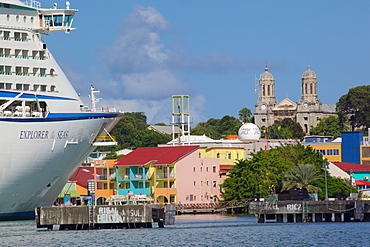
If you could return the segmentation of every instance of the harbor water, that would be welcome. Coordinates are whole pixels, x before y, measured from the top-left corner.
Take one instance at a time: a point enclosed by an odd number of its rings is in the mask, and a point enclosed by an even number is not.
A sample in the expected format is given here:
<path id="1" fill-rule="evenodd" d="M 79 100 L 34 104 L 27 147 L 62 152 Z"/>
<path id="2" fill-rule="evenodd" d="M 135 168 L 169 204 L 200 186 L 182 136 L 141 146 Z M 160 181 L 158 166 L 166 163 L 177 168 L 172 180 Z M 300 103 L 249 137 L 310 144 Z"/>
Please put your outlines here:
<path id="1" fill-rule="evenodd" d="M 246 216 L 208 215 L 202 215 L 184 215 L 176 216 L 176 224 L 164 228 L 138 229 L 91 230 L 69 231 L 49 231 L 36 229 L 35 221 L 20 221 L 0 222 L 0 246 L 120 246 L 236 246 L 352 246 L 370 246 L 370 222 L 312 223 L 270 223 L 258 224 L 255 217 Z"/>

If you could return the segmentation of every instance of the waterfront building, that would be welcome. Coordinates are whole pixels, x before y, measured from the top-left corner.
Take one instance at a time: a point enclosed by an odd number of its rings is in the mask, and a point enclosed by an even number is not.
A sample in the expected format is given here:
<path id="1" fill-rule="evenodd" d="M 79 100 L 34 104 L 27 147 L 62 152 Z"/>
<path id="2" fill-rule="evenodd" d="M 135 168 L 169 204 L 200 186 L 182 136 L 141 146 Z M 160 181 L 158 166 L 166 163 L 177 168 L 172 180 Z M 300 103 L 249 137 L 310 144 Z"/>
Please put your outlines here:
<path id="1" fill-rule="evenodd" d="M 332 115 L 336 116 L 335 104 L 324 104 L 319 100 L 317 90 L 317 80 L 316 73 L 311 70 L 310 65 L 308 68 L 302 75 L 301 80 L 301 98 L 298 102 L 294 102 L 288 98 L 284 99 L 279 104 L 275 95 L 275 79 L 266 66 L 264 73 L 261 74 L 259 79 L 258 100 L 255 106 L 254 120 L 256 125 L 261 128 L 266 128 L 274 124 L 275 121 L 280 121 L 286 118 L 289 118 L 299 123 L 307 134 L 309 134 L 311 128 L 316 126 L 321 119 L 328 117 Z"/>
<path id="2" fill-rule="evenodd" d="M 116 171 L 115 167 L 116 161 L 114 160 L 94 160 L 94 194 L 95 200 L 97 204 L 103 204 L 107 198 L 111 195 L 114 195 L 116 190 Z"/>
<path id="3" fill-rule="evenodd" d="M 224 181 L 220 176 L 220 166 L 219 159 L 215 158 L 204 158 L 200 156 L 199 146 L 172 146 L 170 147 L 152 147 L 138 148 L 129 154 L 118 159 L 116 164 L 117 180 L 118 185 L 117 192 L 118 195 L 149 195 L 153 197 L 156 203 L 198 203 L 213 202 L 220 198 L 220 189 L 219 185 Z"/>
<path id="4" fill-rule="evenodd" d="M 356 186 L 362 197 L 370 197 L 370 166 L 368 165 L 357 164 L 344 162 L 333 162 L 329 164 L 329 168 L 328 170 L 331 175 L 335 177 L 339 177 L 350 181 L 352 185 Z"/>
<path id="5" fill-rule="evenodd" d="M 88 182 L 94 179 L 94 173 L 98 172 L 100 171 L 94 171 L 94 167 L 79 167 L 72 175 L 68 181 L 63 188 L 56 201 L 60 205 L 80 205 L 85 203 L 89 200 L 91 200 L 90 194 L 88 188 Z"/>

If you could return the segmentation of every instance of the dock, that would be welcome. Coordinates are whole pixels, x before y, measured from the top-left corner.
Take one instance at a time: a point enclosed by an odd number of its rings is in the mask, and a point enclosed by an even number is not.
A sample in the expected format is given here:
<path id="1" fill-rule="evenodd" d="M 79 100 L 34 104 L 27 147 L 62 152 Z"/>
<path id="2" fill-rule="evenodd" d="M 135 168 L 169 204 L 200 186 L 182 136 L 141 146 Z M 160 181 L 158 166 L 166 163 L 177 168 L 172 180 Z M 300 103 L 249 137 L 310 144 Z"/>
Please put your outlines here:
<path id="1" fill-rule="evenodd" d="M 255 214 L 258 218 L 258 223 L 285 223 L 317 222 L 338 222 L 361 221 L 370 221 L 370 201 L 362 200 L 336 200 L 334 201 L 277 201 L 267 202 L 255 201 L 249 203 L 248 209 L 249 214 Z"/>
<path id="2" fill-rule="evenodd" d="M 176 206 L 171 204 L 164 205 L 156 204 L 129 205 L 110 205 L 88 206 L 70 206 L 48 207 L 43 207 L 35 208 L 36 222 L 37 228 L 46 228 L 49 230 L 79 230 L 102 229 L 116 229 L 139 228 L 152 228 L 154 222 L 157 222 L 159 228 L 164 227 L 164 225 L 171 225 L 175 224 L 175 220 Z"/>
<path id="3" fill-rule="evenodd" d="M 180 215 L 181 214 L 210 214 L 221 213 L 228 214 L 241 213 L 245 213 L 245 211 L 250 200 L 246 200 L 244 201 L 238 201 L 228 202 L 206 203 L 184 204 L 178 205 L 176 210 L 176 214 Z"/>

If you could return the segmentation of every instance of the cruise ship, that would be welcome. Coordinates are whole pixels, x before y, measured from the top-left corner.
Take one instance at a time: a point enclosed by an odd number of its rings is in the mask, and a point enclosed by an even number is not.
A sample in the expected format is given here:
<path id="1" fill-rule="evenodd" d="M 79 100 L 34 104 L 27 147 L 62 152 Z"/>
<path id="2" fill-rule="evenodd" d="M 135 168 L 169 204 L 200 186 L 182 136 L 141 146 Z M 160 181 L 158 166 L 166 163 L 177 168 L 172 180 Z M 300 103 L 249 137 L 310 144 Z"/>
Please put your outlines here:
<path id="1" fill-rule="evenodd" d="M 98 111 L 95 106 L 89 108 L 83 104 L 79 96 L 55 60 L 42 39 L 42 35 L 60 31 L 68 33 L 73 30 L 72 26 L 76 10 L 71 8 L 68 1 L 62 10 L 55 4 L 49 8 L 41 8 L 41 3 L 34 1 L 0 0 L 0 156 L 0 220 L 30 219 L 34 217 L 34 207 L 51 206 L 69 178 L 81 162 L 93 151 L 96 146 L 104 145 L 96 140 L 105 140 L 100 136 L 109 136 L 109 132 L 123 115 L 114 109 L 102 109 Z M 92 95 L 97 91 L 92 88 Z"/>

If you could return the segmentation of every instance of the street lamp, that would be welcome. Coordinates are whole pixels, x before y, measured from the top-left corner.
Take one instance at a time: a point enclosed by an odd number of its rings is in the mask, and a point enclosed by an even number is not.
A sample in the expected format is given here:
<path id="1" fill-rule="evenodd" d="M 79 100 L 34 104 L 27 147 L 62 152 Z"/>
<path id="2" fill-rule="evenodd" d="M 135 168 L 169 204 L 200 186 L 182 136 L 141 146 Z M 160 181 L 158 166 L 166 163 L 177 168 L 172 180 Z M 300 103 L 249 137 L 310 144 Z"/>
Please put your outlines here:
<path id="1" fill-rule="evenodd" d="M 325 199 L 327 202 L 328 198 L 328 193 L 327 178 L 327 173 L 328 165 L 329 165 L 326 160 L 325 158 L 322 166 L 322 170 L 323 168 L 325 172 Z"/>

